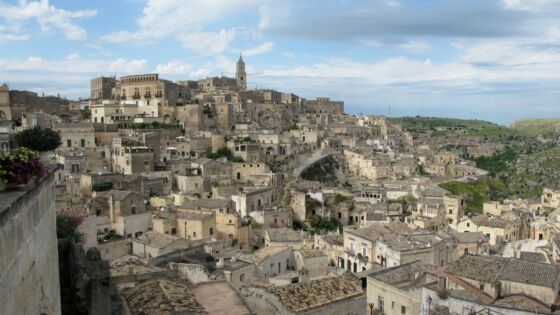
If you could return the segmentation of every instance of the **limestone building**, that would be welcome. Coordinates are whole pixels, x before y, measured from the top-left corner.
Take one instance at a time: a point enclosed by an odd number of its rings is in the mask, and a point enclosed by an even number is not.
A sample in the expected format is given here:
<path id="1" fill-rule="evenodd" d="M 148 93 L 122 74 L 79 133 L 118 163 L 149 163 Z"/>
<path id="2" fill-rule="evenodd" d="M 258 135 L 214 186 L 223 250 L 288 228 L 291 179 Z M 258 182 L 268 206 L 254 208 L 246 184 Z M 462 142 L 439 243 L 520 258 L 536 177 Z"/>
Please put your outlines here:
<path id="1" fill-rule="evenodd" d="M 100 104 L 103 100 L 114 99 L 113 94 L 113 90 L 116 86 L 117 81 L 115 77 L 104 77 L 103 76 L 96 78 L 92 79 L 90 83 L 90 105 L 96 104 Z"/>

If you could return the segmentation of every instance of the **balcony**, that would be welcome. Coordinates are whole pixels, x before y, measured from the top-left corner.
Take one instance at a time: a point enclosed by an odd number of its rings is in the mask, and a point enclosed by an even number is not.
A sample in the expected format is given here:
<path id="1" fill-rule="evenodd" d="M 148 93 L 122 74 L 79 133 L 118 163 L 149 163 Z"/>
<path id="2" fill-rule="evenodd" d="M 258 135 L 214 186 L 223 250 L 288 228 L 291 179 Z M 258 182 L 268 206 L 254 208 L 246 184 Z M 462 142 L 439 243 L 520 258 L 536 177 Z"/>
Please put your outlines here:
<path id="1" fill-rule="evenodd" d="M 345 252 L 350 256 L 355 256 L 355 253 L 354 249 L 349 248 L 345 248 Z"/>
<path id="2" fill-rule="evenodd" d="M 139 99 L 142 97 L 138 94 L 134 94 L 132 97 L 132 99 Z"/>
<path id="3" fill-rule="evenodd" d="M 144 97 L 144 99 L 150 99 L 151 98 L 151 94 L 145 94 Z"/>
<path id="4" fill-rule="evenodd" d="M 368 256 L 364 256 L 360 253 L 359 252 L 356 256 L 358 260 L 362 262 L 363 263 L 367 263 L 368 261 Z"/>
<path id="5" fill-rule="evenodd" d="M 122 100 L 126 100 L 127 96 L 125 95 L 123 95 L 119 98 Z"/>

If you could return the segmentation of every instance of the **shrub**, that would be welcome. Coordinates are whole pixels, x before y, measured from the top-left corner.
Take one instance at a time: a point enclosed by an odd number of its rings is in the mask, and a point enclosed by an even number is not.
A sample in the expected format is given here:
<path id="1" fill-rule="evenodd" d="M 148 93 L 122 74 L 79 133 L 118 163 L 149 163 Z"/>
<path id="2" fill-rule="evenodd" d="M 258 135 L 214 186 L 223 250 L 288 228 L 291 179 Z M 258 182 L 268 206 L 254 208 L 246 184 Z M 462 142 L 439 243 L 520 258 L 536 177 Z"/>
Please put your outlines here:
<path id="1" fill-rule="evenodd" d="M 47 128 L 41 128 L 40 126 L 36 126 L 36 127 L 22 131 L 15 136 L 19 146 L 28 148 L 32 150 L 41 152 L 54 150 L 61 144 L 60 139 L 60 135 L 56 132 L 51 129 Z"/>
<path id="2" fill-rule="evenodd" d="M 82 234 L 77 231 L 77 227 L 83 223 L 83 217 L 59 216 L 58 215 L 56 220 L 57 236 L 58 239 L 69 238 L 73 238 L 78 243 L 82 238 Z"/>
<path id="3" fill-rule="evenodd" d="M 353 200 L 352 197 L 342 195 L 342 194 L 337 193 L 335 196 L 335 204 L 343 203 L 347 202 L 351 202 Z"/>

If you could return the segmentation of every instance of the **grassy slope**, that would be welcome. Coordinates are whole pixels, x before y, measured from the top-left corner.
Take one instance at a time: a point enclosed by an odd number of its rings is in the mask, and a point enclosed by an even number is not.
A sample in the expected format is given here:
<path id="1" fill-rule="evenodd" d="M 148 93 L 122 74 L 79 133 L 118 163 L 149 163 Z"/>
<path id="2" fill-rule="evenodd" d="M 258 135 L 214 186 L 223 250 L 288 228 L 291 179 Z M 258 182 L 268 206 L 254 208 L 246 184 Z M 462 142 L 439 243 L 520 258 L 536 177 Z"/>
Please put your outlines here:
<path id="1" fill-rule="evenodd" d="M 449 191 L 455 195 L 461 195 L 465 196 L 466 212 L 482 213 L 483 205 L 484 202 L 494 200 L 503 200 L 513 192 L 500 180 L 496 179 L 489 179 L 487 180 L 481 180 L 471 183 L 466 183 L 453 181 L 440 184 L 439 186 Z"/>
<path id="2" fill-rule="evenodd" d="M 416 117 L 400 117 L 388 119 L 393 123 L 400 124 L 404 130 L 414 133 L 418 133 L 433 132 L 433 136 L 440 137 L 448 137 L 446 136 L 459 137 L 465 136 L 474 137 L 481 137 L 486 139 L 499 141 L 518 136 L 516 132 L 509 128 L 486 121 L 480 120 L 470 120 L 450 118 L 432 117 Z M 451 130 L 436 130 L 436 128 L 462 128 L 466 133 L 458 134 Z"/>
<path id="3" fill-rule="evenodd" d="M 516 121 L 511 124 L 510 128 L 519 132 L 526 135 L 535 137 L 540 135 L 545 136 L 549 136 L 556 135 L 560 133 L 560 118 L 540 118 L 536 119 L 525 119 Z"/>
<path id="4" fill-rule="evenodd" d="M 401 117 L 389 118 L 390 122 L 401 124 L 402 127 L 407 130 L 419 132 L 428 130 L 439 127 L 455 128 L 454 127 L 479 130 L 480 129 L 492 127 L 497 127 L 498 125 L 485 121 L 479 120 L 470 120 L 436 117 L 423 117 L 418 116 L 414 117 Z"/>

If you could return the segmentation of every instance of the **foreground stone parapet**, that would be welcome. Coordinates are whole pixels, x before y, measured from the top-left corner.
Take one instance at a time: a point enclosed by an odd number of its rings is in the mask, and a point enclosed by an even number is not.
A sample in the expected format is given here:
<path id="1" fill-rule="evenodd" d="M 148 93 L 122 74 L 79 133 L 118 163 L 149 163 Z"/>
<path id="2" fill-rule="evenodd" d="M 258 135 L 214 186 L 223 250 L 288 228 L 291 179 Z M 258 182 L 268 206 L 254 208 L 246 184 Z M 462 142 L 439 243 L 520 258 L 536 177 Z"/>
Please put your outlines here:
<path id="1" fill-rule="evenodd" d="M 56 230 L 56 219 L 54 197 L 54 172 L 57 166 L 50 166 L 46 177 L 42 179 L 37 183 L 15 191 L 0 191 L 0 288 L 1 314 L 61 314 L 57 241 Z"/>

